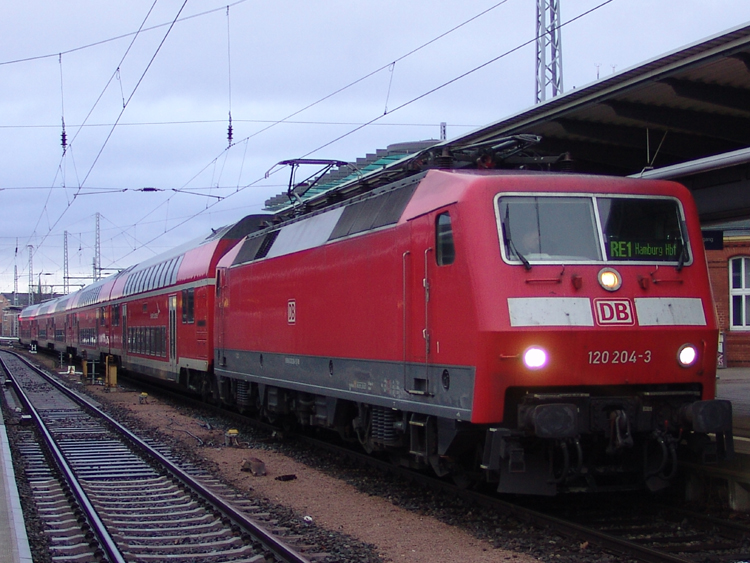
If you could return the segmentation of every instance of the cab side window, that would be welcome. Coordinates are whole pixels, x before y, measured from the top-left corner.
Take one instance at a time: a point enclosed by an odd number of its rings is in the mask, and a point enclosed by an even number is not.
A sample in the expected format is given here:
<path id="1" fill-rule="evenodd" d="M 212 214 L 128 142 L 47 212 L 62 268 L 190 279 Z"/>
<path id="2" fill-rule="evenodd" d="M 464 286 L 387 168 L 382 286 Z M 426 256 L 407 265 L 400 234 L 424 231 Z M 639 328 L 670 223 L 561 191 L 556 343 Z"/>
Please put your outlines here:
<path id="1" fill-rule="evenodd" d="M 436 221 L 436 256 L 437 264 L 441 266 L 452 264 L 455 258 L 455 250 L 453 233 L 450 214 L 446 212 L 438 215 Z"/>

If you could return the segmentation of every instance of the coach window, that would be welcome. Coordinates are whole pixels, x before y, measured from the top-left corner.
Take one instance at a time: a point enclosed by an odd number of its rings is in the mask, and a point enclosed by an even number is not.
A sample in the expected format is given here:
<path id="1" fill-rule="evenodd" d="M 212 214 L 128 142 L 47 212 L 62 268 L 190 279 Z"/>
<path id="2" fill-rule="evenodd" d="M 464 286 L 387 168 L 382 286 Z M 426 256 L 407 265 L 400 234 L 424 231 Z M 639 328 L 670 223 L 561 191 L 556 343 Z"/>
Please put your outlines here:
<path id="1" fill-rule="evenodd" d="M 119 326 L 120 320 L 120 305 L 118 304 L 112 306 L 112 326 L 114 327 Z"/>
<path id="2" fill-rule="evenodd" d="M 436 249 L 437 247 L 436 257 L 438 265 L 448 265 L 453 263 L 455 258 L 455 251 L 453 234 L 450 216 L 448 212 L 439 214 L 436 221 Z"/>
<path id="3" fill-rule="evenodd" d="M 731 320 L 731 328 L 737 330 L 750 329 L 750 257 L 738 257 L 730 260 L 730 292 L 731 306 L 730 310 Z"/>
<path id="4" fill-rule="evenodd" d="M 156 268 L 156 275 L 155 288 L 160 288 L 164 286 L 164 275 L 166 267 L 166 262 L 161 262 L 163 263 L 158 264 Z"/>
<path id="5" fill-rule="evenodd" d="M 194 323 L 194 288 L 190 288 L 182 291 L 182 323 Z"/>
<path id="6" fill-rule="evenodd" d="M 148 272 L 147 276 L 146 289 L 150 290 L 154 289 L 155 285 L 156 269 L 153 265 L 152 267 L 148 268 L 147 272 Z"/>

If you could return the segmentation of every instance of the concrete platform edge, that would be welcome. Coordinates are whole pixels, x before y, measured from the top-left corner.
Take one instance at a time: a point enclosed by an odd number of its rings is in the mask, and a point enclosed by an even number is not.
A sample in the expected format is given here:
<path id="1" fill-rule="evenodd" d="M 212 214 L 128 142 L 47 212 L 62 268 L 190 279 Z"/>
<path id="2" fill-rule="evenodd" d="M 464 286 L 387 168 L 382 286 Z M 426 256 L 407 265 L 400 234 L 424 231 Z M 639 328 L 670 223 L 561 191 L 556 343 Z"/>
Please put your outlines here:
<path id="1" fill-rule="evenodd" d="M 0 511 L 0 539 L 5 540 L 0 542 L 3 546 L 0 550 L 0 563 L 32 563 L 32 558 L 16 483 L 8 438 L 4 424 L 0 423 L 0 484 L 2 488 L 0 495 Z M 9 540 L 9 544 L 4 543 Z"/>

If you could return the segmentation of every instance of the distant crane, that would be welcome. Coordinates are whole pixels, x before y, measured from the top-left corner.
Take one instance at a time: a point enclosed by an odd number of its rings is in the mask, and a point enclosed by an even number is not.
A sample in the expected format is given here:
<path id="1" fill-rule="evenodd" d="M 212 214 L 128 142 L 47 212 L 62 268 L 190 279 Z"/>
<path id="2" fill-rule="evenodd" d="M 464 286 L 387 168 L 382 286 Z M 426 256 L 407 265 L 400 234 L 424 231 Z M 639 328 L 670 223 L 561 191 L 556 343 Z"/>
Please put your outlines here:
<path id="1" fill-rule="evenodd" d="M 561 46 L 561 33 L 560 0 L 537 0 L 537 23 L 536 27 L 537 37 L 536 43 L 537 47 L 536 60 L 536 104 L 545 101 L 548 97 L 548 89 L 553 97 L 563 93 L 562 53 Z"/>

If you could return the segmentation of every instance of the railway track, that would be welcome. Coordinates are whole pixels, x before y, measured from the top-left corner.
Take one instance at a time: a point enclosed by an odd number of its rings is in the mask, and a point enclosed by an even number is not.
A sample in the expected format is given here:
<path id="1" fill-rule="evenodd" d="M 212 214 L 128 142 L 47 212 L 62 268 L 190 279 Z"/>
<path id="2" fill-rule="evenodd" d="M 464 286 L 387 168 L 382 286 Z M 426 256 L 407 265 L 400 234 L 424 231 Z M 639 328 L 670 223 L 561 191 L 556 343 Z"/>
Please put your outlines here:
<path id="1" fill-rule="evenodd" d="M 351 449 L 307 436 L 297 436 L 315 450 L 327 450 L 340 459 L 346 457 L 360 465 L 373 467 L 381 474 L 394 474 L 425 487 L 458 497 L 489 512 L 508 515 L 541 528 L 574 539 L 577 544 L 589 543 L 621 556 L 626 560 L 659 563 L 750 562 L 750 525 L 687 511 L 679 507 L 660 505 L 647 499 L 638 499 L 631 494 L 622 496 L 581 495 L 538 499 L 531 497 L 509 500 L 493 494 L 464 489 L 448 482 L 393 465 Z M 199 409 L 211 409 L 238 422 L 251 423 L 268 430 L 270 425 L 219 409 L 148 385 L 149 392 L 170 395 L 181 403 L 187 403 Z"/>
<path id="2" fill-rule="evenodd" d="M 549 532 L 568 537 L 577 545 L 587 542 L 609 552 L 618 554 L 625 561 L 643 561 L 655 563 L 741 562 L 750 560 L 750 528 L 745 524 L 688 512 L 679 508 L 659 505 L 646 501 L 634 501 L 632 495 L 616 502 L 613 498 L 588 495 L 553 499 L 513 501 L 476 491 L 462 489 L 452 484 L 381 461 L 355 451 L 309 437 L 298 436 L 315 450 L 330 450 L 337 458 L 348 457 L 358 464 L 373 467 L 380 473 L 396 474 L 420 485 L 458 497 L 491 513 L 505 514 Z M 210 409 L 234 420 L 270 428 L 266 424 L 195 401 L 149 386 L 147 391 L 173 396 L 177 400 L 203 410 Z M 203 479 L 208 480 L 211 476 L 204 475 Z"/>
<path id="3" fill-rule="evenodd" d="M 679 507 L 664 505 L 646 499 L 634 500 L 631 495 L 618 497 L 596 495 L 565 503 L 562 499 L 540 503 L 534 500 L 516 505 L 523 511 L 529 511 L 533 518 L 541 523 L 547 522 L 567 534 L 597 543 L 609 550 L 617 551 L 640 560 L 654 563 L 745 562 L 750 560 L 750 527 L 744 524 L 691 512 Z"/>
<path id="4" fill-rule="evenodd" d="M 325 554 L 301 554 L 258 523 L 266 516 L 260 509 L 194 468 L 180 464 L 118 424 L 88 399 L 72 392 L 14 354 L 0 351 L 0 364 L 13 383 L 14 390 L 33 422 L 20 431 L 18 449 L 21 453 L 39 517 L 44 521 L 51 560 L 56 561 L 160 562 L 255 563 L 306 563 Z"/>
<path id="5" fill-rule="evenodd" d="M 651 563 L 747 563 L 750 559 L 750 528 L 748 524 L 691 512 L 679 507 L 659 504 L 648 499 L 634 500 L 633 494 L 620 496 L 603 495 L 563 496 L 553 498 L 521 497 L 510 500 L 498 497 L 494 494 L 464 489 L 448 482 L 392 465 L 352 451 L 317 440 L 311 440 L 317 449 L 327 449 L 340 457 L 347 456 L 384 472 L 395 473 L 421 486 L 453 495 L 472 505 L 479 506 L 491 513 L 508 515 L 535 526 L 574 539 L 577 545 L 593 544 L 608 552 L 619 554 L 626 561 L 641 561 Z"/>

